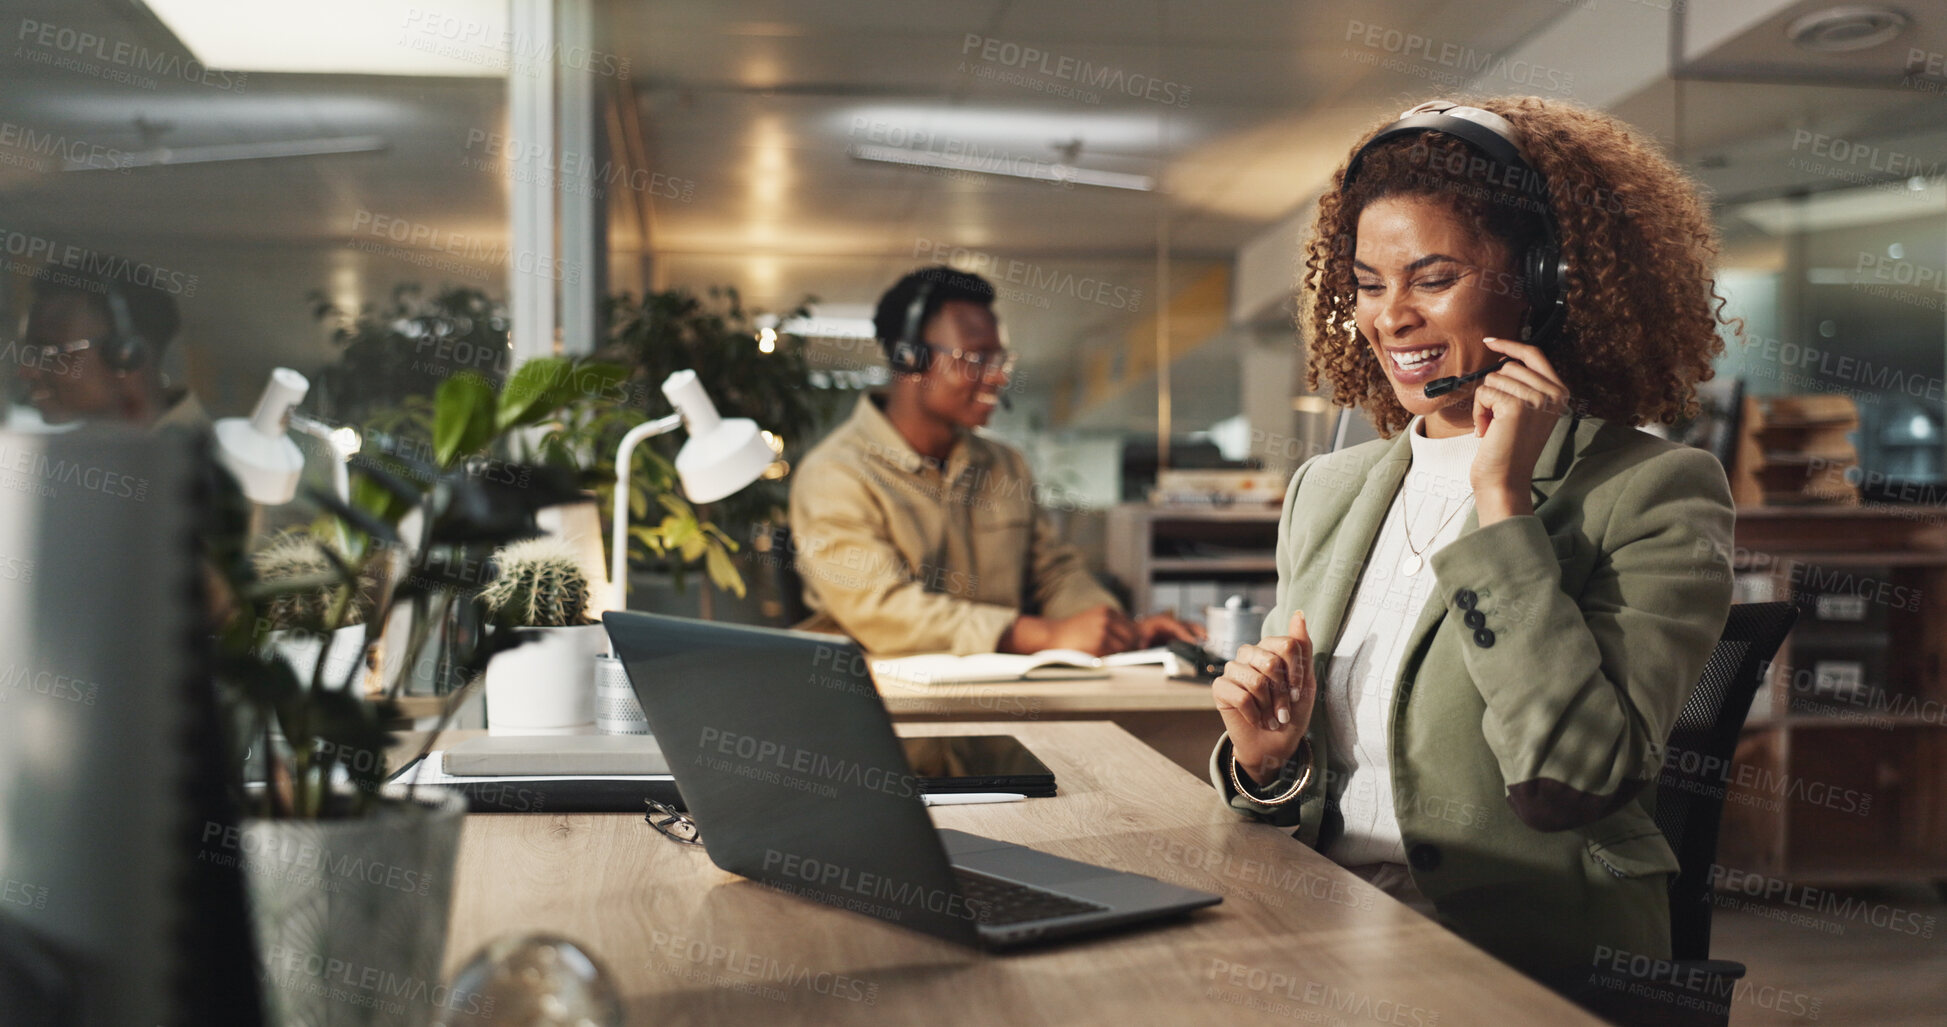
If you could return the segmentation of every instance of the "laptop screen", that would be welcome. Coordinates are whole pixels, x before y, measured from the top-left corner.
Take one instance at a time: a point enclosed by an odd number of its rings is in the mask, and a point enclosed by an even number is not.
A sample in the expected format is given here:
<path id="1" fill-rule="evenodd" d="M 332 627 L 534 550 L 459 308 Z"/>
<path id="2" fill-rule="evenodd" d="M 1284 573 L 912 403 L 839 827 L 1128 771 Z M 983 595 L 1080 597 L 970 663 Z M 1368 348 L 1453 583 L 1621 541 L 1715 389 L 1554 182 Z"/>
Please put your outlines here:
<path id="1" fill-rule="evenodd" d="M 941 841 L 921 801 L 920 788 L 855 643 L 837 637 L 613 611 L 603 618 L 712 861 L 723 869 L 801 896 L 967 944 L 975 942 L 977 913 L 958 893 Z"/>

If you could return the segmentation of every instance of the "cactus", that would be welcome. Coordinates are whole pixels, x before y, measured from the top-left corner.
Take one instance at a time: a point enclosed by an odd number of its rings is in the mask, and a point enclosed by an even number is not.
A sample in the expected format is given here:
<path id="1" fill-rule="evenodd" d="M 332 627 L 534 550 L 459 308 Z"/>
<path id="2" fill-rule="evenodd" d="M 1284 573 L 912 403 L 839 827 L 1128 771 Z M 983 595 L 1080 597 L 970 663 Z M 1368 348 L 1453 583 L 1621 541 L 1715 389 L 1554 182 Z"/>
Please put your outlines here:
<path id="1" fill-rule="evenodd" d="M 378 584 L 368 576 L 359 578 L 341 626 L 330 623 L 344 581 L 338 568 L 323 552 L 324 543 L 304 531 L 286 531 L 274 536 L 250 558 L 261 583 L 271 586 L 308 578 L 327 578 L 327 582 L 272 594 L 263 609 L 270 628 L 324 631 L 331 627 L 358 625 L 370 614 Z"/>
<path id="2" fill-rule="evenodd" d="M 586 614 L 591 595 L 589 579 L 579 565 L 574 549 L 559 539 L 545 537 L 513 543 L 497 551 L 493 559 L 499 573 L 480 594 L 489 611 L 504 624 L 529 627 L 577 626 L 592 623 Z"/>

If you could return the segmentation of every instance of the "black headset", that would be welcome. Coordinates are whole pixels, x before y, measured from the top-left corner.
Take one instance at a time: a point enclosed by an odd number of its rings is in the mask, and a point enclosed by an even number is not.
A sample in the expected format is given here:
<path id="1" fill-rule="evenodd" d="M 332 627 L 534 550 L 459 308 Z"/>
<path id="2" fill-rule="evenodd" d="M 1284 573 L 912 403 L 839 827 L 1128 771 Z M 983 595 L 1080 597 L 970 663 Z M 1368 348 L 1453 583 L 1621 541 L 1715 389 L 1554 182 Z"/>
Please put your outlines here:
<path id="1" fill-rule="evenodd" d="M 1515 129 L 1504 117 L 1484 109 L 1441 101 L 1430 101 L 1402 113 L 1400 119 L 1382 129 L 1352 156 L 1341 181 L 1341 193 L 1349 188 L 1366 154 L 1380 144 L 1404 136 L 1436 132 L 1457 138 L 1507 170 L 1518 191 L 1538 204 L 1545 238 L 1527 249 L 1521 260 L 1523 290 L 1530 306 L 1528 321 L 1523 327 L 1523 340 L 1542 347 L 1562 328 L 1567 312 L 1565 289 L 1568 266 L 1561 247 L 1545 178 L 1522 158 Z"/>
<path id="2" fill-rule="evenodd" d="M 920 339 L 926 309 L 934 288 L 934 280 L 930 277 L 919 280 L 915 294 L 908 306 L 899 338 L 893 341 L 887 352 L 893 372 L 907 374 L 924 374 L 931 363 L 932 349 Z"/>
<path id="3" fill-rule="evenodd" d="M 133 372 L 146 366 L 152 347 L 137 328 L 130 314 L 126 298 L 114 281 L 107 281 L 104 300 L 111 320 L 111 336 L 98 342 L 101 359 L 112 370 L 124 373 Z"/>

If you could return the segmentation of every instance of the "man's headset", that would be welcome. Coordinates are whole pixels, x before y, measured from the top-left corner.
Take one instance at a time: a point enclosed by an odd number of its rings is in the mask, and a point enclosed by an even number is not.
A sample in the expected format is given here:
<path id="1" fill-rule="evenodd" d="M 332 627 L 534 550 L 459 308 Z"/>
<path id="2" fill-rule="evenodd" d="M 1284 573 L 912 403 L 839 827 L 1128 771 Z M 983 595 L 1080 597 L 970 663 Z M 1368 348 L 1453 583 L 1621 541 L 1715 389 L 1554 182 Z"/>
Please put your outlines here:
<path id="1" fill-rule="evenodd" d="M 919 283 L 915 294 L 908 306 L 899 338 L 893 341 L 888 351 L 889 362 L 896 373 L 923 375 L 931 363 L 932 349 L 920 339 L 926 309 L 934 288 L 934 281 L 924 277 Z"/>
<path id="2" fill-rule="evenodd" d="M 98 342 L 101 359 L 113 371 L 127 373 L 142 369 L 148 362 L 152 347 L 135 325 L 125 297 L 117 285 L 111 281 L 106 284 L 105 300 L 111 323 L 111 336 Z"/>
<path id="3" fill-rule="evenodd" d="M 1511 179 L 1517 190 L 1537 204 L 1543 225 L 1544 239 L 1528 247 L 1521 260 L 1523 290 L 1529 304 L 1528 318 L 1522 329 L 1522 340 L 1543 347 L 1560 331 L 1567 314 L 1565 287 L 1568 265 L 1560 245 L 1545 178 L 1521 157 L 1516 129 L 1503 117 L 1487 110 L 1443 101 L 1430 101 L 1403 112 L 1400 119 L 1380 130 L 1351 157 L 1341 182 L 1341 193 L 1349 188 L 1367 154 L 1381 144 L 1400 137 L 1435 132 L 1457 138 L 1506 170 L 1483 169 L 1503 181 Z M 1463 376 L 1439 378 L 1425 385 L 1425 395 L 1431 399 L 1493 372 L 1507 362 L 1505 357 L 1490 366 Z"/>

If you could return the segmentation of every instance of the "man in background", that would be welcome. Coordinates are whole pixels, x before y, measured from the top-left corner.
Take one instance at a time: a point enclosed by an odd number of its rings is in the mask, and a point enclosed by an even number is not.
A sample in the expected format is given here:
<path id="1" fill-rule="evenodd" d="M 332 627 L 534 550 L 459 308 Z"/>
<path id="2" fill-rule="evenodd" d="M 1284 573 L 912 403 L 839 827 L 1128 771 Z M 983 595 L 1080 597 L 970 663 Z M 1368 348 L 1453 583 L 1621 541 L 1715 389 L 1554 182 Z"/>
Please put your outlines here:
<path id="1" fill-rule="evenodd" d="M 33 282 L 33 299 L 23 327 L 12 370 L 19 399 L 32 405 L 49 426 L 82 421 L 120 421 L 156 430 L 168 428 L 202 429 L 208 427 L 208 416 L 188 389 L 169 389 L 158 368 L 181 323 L 173 298 L 159 288 L 45 269 Z"/>
<path id="2" fill-rule="evenodd" d="M 1090 574 L 1078 549 L 1060 542 L 1050 517 L 1034 502 L 1032 477 L 1022 454 L 974 432 L 986 424 L 1010 379 L 1014 358 L 1000 340 L 992 286 L 981 277 L 938 265 L 908 274 L 882 296 L 875 315 L 875 332 L 894 370 L 890 391 L 862 396 L 852 416 L 803 458 L 793 476 L 790 511 L 795 557 L 812 617 L 801 628 L 846 633 L 874 653 L 1033 651 L 1063 647 L 1101 655 L 1202 635 L 1167 613 L 1132 620 Z"/>

